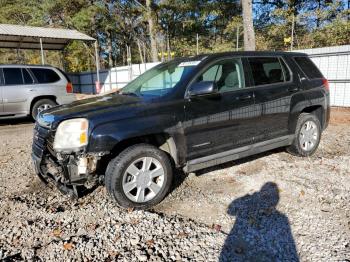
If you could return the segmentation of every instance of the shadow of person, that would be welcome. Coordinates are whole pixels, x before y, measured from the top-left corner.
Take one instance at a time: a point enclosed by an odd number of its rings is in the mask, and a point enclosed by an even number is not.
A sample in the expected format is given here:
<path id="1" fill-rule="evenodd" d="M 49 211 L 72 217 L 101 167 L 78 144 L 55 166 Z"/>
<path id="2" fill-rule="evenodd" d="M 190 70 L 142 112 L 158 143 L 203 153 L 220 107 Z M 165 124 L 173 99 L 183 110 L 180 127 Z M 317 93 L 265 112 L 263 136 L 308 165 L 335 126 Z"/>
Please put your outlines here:
<path id="1" fill-rule="evenodd" d="M 236 221 L 225 242 L 220 255 L 219 261 L 223 262 L 226 261 L 299 261 L 294 241 L 288 219 L 285 215 L 276 210 L 279 199 L 279 190 L 277 184 L 269 182 L 262 186 L 261 190 L 251 195 L 248 194 L 233 201 L 228 208 L 228 214 L 236 217 Z"/>

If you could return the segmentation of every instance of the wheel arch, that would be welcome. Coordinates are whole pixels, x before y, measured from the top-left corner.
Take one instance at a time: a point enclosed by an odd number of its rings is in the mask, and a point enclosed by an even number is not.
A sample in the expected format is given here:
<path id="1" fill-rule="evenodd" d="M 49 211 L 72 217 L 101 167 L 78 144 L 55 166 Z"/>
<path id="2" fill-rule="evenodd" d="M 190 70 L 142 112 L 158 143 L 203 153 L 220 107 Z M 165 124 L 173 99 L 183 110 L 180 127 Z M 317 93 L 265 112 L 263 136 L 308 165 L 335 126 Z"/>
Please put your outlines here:
<path id="1" fill-rule="evenodd" d="M 294 133 L 296 128 L 297 122 L 300 115 L 300 114 L 305 113 L 309 113 L 313 114 L 319 119 L 321 126 L 322 129 L 324 129 L 326 124 L 325 114 L 325 110 L 323 106 L 318 104 L 314 105 L 312 105 L 301 107 L 299 107 L 299 110 L 292 112 L 292 114 L 290 116 L 289 125 L 289 129 L 291 133 Z"/>
<path id="2" fill-rule="evenodd" d="M 299 113 L 310 113 L 315 115 L 319 120 L 322 128 L 324 128 L 325 122 L 325 117 L 324 110 L 323 106 L 319 105 L 311 105 L 313 106 L 306 107 Z"/>
<path id="3" fill-rule="evenodd" d="M 53 101 L 57 104 L 57 97 L 53 95 L 44 95 L 40 96 L 37 96 L 33 98 L 30 104 L 29 113 L 31 114 L 34 104 L 38 101 L 44 99 L 49 99 Z"/>
<path id="4" fill-rule="evenodd" d="M 144 143 L 149 144 L 155 146 L 168 154 L 175 165 L 178 166 L 179 164 L 178 150 L 174 138 L 170 134 L 166 133 L 155 133 L 157 134 L 152 134 L 141 136 L 133 137 L 122 140 L 115 144 L 110 152 L 109 157 L 113 158 L 119 154 L 124 150 L 132 145 Z"/>

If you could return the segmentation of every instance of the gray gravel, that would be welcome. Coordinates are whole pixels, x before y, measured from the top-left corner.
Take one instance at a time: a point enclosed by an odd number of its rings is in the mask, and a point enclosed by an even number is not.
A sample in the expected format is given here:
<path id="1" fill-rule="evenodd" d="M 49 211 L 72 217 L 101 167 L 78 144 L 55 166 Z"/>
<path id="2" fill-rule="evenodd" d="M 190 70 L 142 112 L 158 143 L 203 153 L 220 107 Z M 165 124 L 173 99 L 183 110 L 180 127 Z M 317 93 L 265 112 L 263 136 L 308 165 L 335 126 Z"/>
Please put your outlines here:
<path id="1" fill-rule="evenodd" d="M 100 187 L 91 194 L 78 200 L 72 200 L 62 195 L 55 189 L 44 186 L 33 173 L 30 158 L 32 123 L 20 123 L 10 126 L 5 123 L 0 129 L 0 260 L 35 260 L 66 261 L 75 260 L 88 261 L 92 260 L 105 261 L 248 261 L 350 261 L 350 255 L 350 164 L 350 129 L 345 125 L 330 126 L 324 135 L 319 151 L 311 158 L 302 159 L 290 155 L 280 150 L 238 161 L 183 177 L 177 181 L 178 187 L 152 212 L 126 210 L 118 208 L 107 196 L 104 188 Z"/>

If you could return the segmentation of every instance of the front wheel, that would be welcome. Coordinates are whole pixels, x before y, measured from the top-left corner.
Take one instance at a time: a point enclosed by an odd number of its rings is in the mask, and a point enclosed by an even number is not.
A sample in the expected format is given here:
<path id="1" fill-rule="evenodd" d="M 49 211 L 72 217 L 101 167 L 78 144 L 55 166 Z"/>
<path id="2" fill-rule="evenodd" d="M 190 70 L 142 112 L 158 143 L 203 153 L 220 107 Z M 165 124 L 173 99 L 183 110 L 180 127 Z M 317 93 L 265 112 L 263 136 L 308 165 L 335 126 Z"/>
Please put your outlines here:
<path id="1" fill-rule="evenodd" d="M 53 100 L 49 99 L 41 99 L 37 101 L 36 101 L 32 107 L 31 114 L 32 117 L 35 121 L 36 119 L 38 114 L 43 111 L 53 107 L 57 105 Z"/>
<path id="2" fill-rule="evenodd" d="M 171 163 L 166 153 L 151 145 L 145 144 L 137 144 L 126 149 L 110 162 L 107 168 L 105 178 L 105 184 L 108 192 L 116 201 L 118 205 L 126 208 L 147 209 L 157 204 L 164 199 L 170 188 L 172 182 L 173 172 Z"/>
<path id="3" fill-rule="evenodd" d="M 292 145 L 287 148 L 287 151 L 292 154 L 299 156 L 304 156 L 302 157 L 311 156 L 317 149 L 320 141 L 321 135 L 321 127 L 319 119 L 313 114 L 307 113 L 300 114 L 296 127 L 295 137 Z"/>

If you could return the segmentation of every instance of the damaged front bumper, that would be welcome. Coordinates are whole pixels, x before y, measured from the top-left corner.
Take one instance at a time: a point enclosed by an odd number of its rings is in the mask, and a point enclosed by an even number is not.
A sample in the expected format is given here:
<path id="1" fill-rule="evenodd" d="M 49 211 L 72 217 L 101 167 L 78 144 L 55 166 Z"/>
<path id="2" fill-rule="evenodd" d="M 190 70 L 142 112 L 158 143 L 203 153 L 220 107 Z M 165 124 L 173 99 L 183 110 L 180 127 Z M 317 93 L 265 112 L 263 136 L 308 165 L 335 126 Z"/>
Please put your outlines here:
<path id="1" fill-rule="evenodd" d="M 37 123 L 35 124 L 32 148 L 32 158 L 36 174 L 46 183 L 52 183 L 62 192 L 79 198 L 79 192 L 90 189 L 100 182 L 103 177 L 99 176 L 97 171 L 98 169 L 99 161 L 104 154 L 103 152 L 97 153 L 76 152 L 69 154 L 60 154 L 54 151 L 53 146 L 55 131 L 45 126 L 41 126 Z"/>
<path id="2" fill-rule="evenodd" d="M 41 157 L 39 157 L 33 153 L 32 158 L 35 170 L 40 179 L 47 184 L 48 183 L 54 184 L 62 193 L 77 197 L 84 191 L 92 188 L 99 184 L 101 177 L 96 172 L 98 161 L 102 155 L 88 155 L 75 155 L 75 154 L 60 156 L 56 158 L 50 154 L 45 154 Z"/>
<path id="3" fill-rule="evenodd" d="M 86 190 L 92 189 L 103 181 L 103 177 L 104 171 L 101 167 L 101 159 L 107 152 L 88 153 L 84 148 L 78 152 L 68 153 L 57 153 L 53 148 L 53 144 L 56 130 L 49 125 L 41 125 L 37 122 L 34 127 L 34 131 L 32 147 L 32 158 L 36 174 L 37 174 L 43 182 L 53 184 L 62 192 L 78 198 L 82 192 L 86 192 Z"/>

